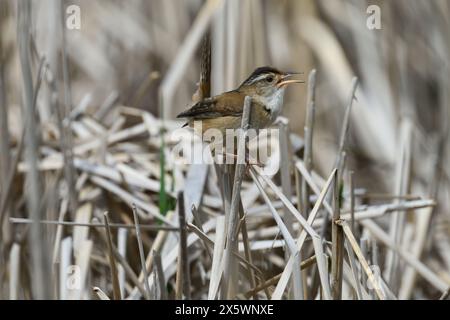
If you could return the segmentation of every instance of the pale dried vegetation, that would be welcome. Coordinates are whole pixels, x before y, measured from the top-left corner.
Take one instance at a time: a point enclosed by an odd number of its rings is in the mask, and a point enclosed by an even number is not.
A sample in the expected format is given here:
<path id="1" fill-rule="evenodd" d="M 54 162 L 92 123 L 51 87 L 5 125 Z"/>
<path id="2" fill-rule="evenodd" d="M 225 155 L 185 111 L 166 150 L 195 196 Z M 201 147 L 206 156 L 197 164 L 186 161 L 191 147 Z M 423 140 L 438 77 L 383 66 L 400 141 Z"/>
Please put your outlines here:
<path id="1" fill-rule="evenodd" d="M 57 1 L 1 0 L 0 11 L 0 299 L 447 299 L 450 282 L 450 164 L 449 153 L 450 81 L 450 2 L 445 0 L 414 0 L 374 1 L 381 6 L 382 30 L 369 30 L 366 26 L 368 1 L 169 0 L 161 1 Z M 286 98 L 284 115 L 274 126 L 280 129 L 278 148 L 270 155 L 281 163 L 279 173 L 266 177 L 259 165 L 216 166 L 208 164 L 185 165 L 174 161 L 171 152 L 179 141 L 170 134 L 182 125 L 174 116 L 189 106 L 200 74 L 202 40 L 211 25 L 211 78 L 213 95 L 233 88 L 257 66 L 272 65 L 285 70 L 305 71 L 306 85 L 290 88 Z M 65 9 L 70 3 L 81 6 L 81 30 L 63 28 Z"/>

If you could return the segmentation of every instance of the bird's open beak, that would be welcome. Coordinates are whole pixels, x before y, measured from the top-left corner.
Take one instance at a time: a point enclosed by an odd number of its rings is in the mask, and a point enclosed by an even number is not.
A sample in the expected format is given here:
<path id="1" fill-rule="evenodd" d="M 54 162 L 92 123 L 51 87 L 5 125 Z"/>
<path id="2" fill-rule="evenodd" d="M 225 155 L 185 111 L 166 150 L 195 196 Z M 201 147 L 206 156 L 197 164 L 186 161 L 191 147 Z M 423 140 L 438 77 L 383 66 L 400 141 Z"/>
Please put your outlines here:
<path id="1" fill-rule="evenodd" d="M 285 80 L 295 75 L 302 74 L 304 73 L 302 72 L 288 72 L 282 76 L 281 81 L 276 85 L 280 88 L 289 84 L 296 83 L 305 83 L 304 81 L 300 80 L 293 79 L 289 80 Z"/>

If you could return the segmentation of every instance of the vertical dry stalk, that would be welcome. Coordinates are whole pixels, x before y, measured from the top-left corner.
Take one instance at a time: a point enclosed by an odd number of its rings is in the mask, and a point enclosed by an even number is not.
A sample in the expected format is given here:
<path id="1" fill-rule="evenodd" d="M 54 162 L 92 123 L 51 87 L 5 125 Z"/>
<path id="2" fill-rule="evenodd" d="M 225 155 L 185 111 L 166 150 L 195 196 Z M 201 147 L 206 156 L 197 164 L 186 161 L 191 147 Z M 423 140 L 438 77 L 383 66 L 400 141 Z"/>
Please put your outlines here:
<path id="1" fill-rule="evenodd" d="M 338 150 L 335 163 L 335 168 L 341 168 L 342 166 L 341 162 L 343 161 L 342 155 L 344 151 L 350 124 L 350 119 L 351 111 L 354 99 L 355 99 L 355 95 L 358 84 L 358 78 L 354 77 L 352 80 L 351 89 L 348 100 L 348 102 L 344 116 L 341 132 L 339 143 Z"/>
<path id="2" fill-rule="evenodd" d="M 5 193 L 8 187 L 7 185 L 8 181 L 10 166 L 10 139 L 8 125 L 8 109 L 7 104 L 5 83 L 4 72 L 4 67 L 3 54 L 1 44 L 0 46 L 0 181 L 0 193 L 3 194 Z M 4 220 L 0 219 L 0 229 L 4 228 L 3 227 L 3 221 Z M 8 207 L 4 210 L 8 213 Z M 0 217 L 2 214 L 0 211 Z M 0 234 L 2 234 L 1 230 Z M 4 239 L 0 239 L 0 241 Z M 1 202 L 1 196 L 0 199 Z"/>
<path id="3" fill-rule="evenodd" d="M 301 184 L 302 182 L 301 177 L 299 172 L 295 167 L 294 172 L 294 179 L 296 195 L 297 203 L 297 207 L 300 211 L 301 210 L 302 202 L 302 193 Z M 308 270 L 302 270 L 302 277 L 303 295 L 303 299 L 308 301 L 309 293 L 307 281 L 308 277 Z"/>
<path id="4" fill-rule="evenodd" d="M 120 228 L 118 231 L 118 237 L 117 244 L 118 242 L 117 248 L 118 252 L 121 256 L 126 257 L 126 248 L 127 242 L 128 230 L 124 228 Z M 121 263 L 118 267 L 118 274 L 119 284 L 121 292 L 121 296 L 125 298 L 126 292 L 125 285 L 126 281 L 125 272 L 124 268 L 122 264 Z"/>
<path id="5" fill-rule="evenodd" d="M 306 120 L 304 130 L 304 137 L 305 141 L 304 154 L 303 158 L 306 170 L 309 172 L 312 170 L 312 153 L 313 151 L 312 146 L 313 138 L 313 134 L 315 115 L 315 106 L 316 84 L 316 70 L 314 69 L 309 73 L 308 86 L 308 98 L 306 116 Z M 309 213 L 309 196 L 310 192 L 309 187 L 305 179 L 303 177 L 301 188 L 302 200 L 300 205 L 301 211 L 306 218 Z"/>
<path id="6" fill-rule="evenodd" d="M 279 124 L 280 133 L 279 138 L 280 138 L 281 178 L 282 190 L 285 196 L 290 200 L 292 196 L 291 179 L 291 166 L 292 156 L 290 148 L 288 124 L 283 122 Z M 294 263 L 293 281 L 292 283 L 294 300 L 303 300 L 303 284 L 302 273 L 300 269 L 300 264 L 302 260 L 300 251 L 299 254 L 299 259 L 296 259 Z M 294 235 L 293 225 L 294 219 L 287 208 L 284 206 L 284 214 L 283 216 L 290 234 Z M 289 257 L 286 251 L 286 259 Z"/>
<path id="7" fill-rule="evenodd" d="M 198 227 L 200 231 L 204 232 L 200 218 L 199 213 L 196 208 L 195 205 L 192 205 L 191 210 L 192 214 L 196 227 Z M 207 254 L 211 260 L 211 262 L 213 257 L 211 251 L 211 250 L 203 241 L 202 244 Z"/>
<path id="8" fill-rule="evenodd" d="M 160 251 L 163 245 L 166 240 L 168 234 L 168 230 L 160 230 L 156 236 L 154 241 L 150 249 L 150 252 L 156 251 Z M 151 270 L 151 269 L 153 265 L 153 256 L 149 253 L 145 262 L 146 270 Z M 137 293 L 138 295 L 138 291 L 145 296 L 145 292 L 139 288 L 138 282 L 135 284 L 137 288 L 134 288 L 132 293 L 130 294 L 135 297 Z M 172 218 L 174 214 L 174 211 L 169 211 L 165 218 L 168 222 L 172 221 Z M 144 276 L 142 270 L 139 276 L 139 281 L 143 281 L 144 280 Z"/>
<path id="9" fill-rule="evenodd" d="M 242 239 L 244 247 L 244 251 L 245 257 L 249 263 L 250 264 L 252 264 L 252 257 L 249 239 L 248 236 L 247 226 L 246 219 L 243 206 L 241 201 L 240 200 L 239 205 L 239 206 L 240 228 L 238 225 L 238 229 L 240 229 L 242 237 Z M 256 287 L 256 279 L 254 270 L 249 266 L 251 265 L 247 265 L 247 268 L 250 275 L 250 283 L 252 287 Z M 257 299 L 257 295 L 255 293 L 255 299 Z"/>
<path id="10" fill-rule="evenodd" d="M 234 298 L 235 293 L 233 292 L 237 287 L 237 283 L 229 283 L 232 276 L 232 270 L 236 270 L 237 262 L 232 252 L 238 249 L 237 242 L 238 232 L 237 228 L 239 223 L 239 205 L 241 200 L 240 196 L 241 186 L 245 169 L 246 140 L 246 132 L 248 128 L 250 118 L 251 98 L 246 95 L 244 103 L 241 126 L 241 133 L 239 137 L 238 144 L 237 161 L 232 189 L 232 195 L 230 209 L 227 224 L 227 239 L 224 257 L 224 280 L 223 284 L 226 289 L 225 292 L 227 300 Z"/>
<path id="11" fill-rule="evenodd" d="M 18 243 L 14 243 L 11 248 L 9 261 L 10 263 L 10 268 L 9 273 L 10 271 L 9 284 L 9 300 L 16 300 L 20 297 L 18 296 L 20 283 L 20 255 L 21 247 Z"/>
<path id="12" fill-rule="evenodd" d="M 216 223 L 216 234 L 214 244 L 212 265 L 211 268 L 211 273 L 208 294 L 208 300 L 212 300 L 215 298 L 219 285 L 221 277 L 222 279 L 223 263 L 223 250 L 225 242 L 225 236 L 226 230 L 225 223 L 225 219 L 223 215 L 222 215 L 217 218 Z"/>
<path id="13" fill-rule="evenodd" d="M 67 237 L 61 241 L 61 245 L 60 254 L 59 277 L 59 300 L 69 300 L 69 289 L 66 284 L 68 280 L 68 269 L 71 264 L 72 250 L 72 237 Z"/>
<path id="14" fill-rule="evenodd" d="M 13 191 L 13 184 L 18 164 L 22 156 L 23 151 L 24 147 L 24 138 L 26 129 L 24 128 L 21 135 L 20 139 L 18 143 L 17 150 L 11 164 L 11 170 L 9 171 L 7 179 L 5 184 L 6 188 L 2 192 L 0 199 L 0 226 L 2 225 L 6 214 L 6 210 L 9 202 L 11 198 L 11 195 Z M 4 230 L 0 227 L 0 240 L 2 237 L 2 231 Z"/>
<path id="15" fill-rule="evenodd" d="M 314 68 L 310 73 L 308 79 L 307 104 L 304 132 L 305 145 L 304 147 L 303 162 L 305 166 L 305 169 L 309 174 L 313 168 L 313 134 L 315 118 L 316 81 L 316 76 L 317 72 Z M 303 177 L 301 181 L 301 186 L 299 186 L 301 196 L 301 200 L 299 203 L 299 207 L 305 218 L 308 217 L 310 209 L 310 203 L 309 199 L 310 193 L 310 188 L 305 177 Z M 312 278 L 314 279 L 312 283 L 312 296 L 318 284 L 317 270 L 313 269 L 312 272 Z"/>
<path id="16" fill-rule="evenodd" d="M 360 278 L 358 275 L 358 271 L 355 259 L 353 250 L 352 250 L 348 241 L 349 240 L 345 240 L 345 248 L 347 252 L 348 258 L 350 265 L 351 271 L 355 285 L 355 295 L 358 300 L 362 300 L 362 293 L 361 284 L 359 280 Z"/>
<path id="17" fill-rule="evenodd" d="M 18 2 L 18 38 L 19 52 L 22 70 L 24 106 L 26 134 L 25 135 L 26 159 L 29 169 L 27 173 L 26 186 L 27 201 L 30 218 L 34 221 L 31 227 L 30 238 L 30 247 L 32 259 L 32 282 L 33 295 L 35 299 L 47 299 L 51 297 L 50 289 L 52 286 L 49 271 L 48 251 L 46 247 L 45 239 L 41 224 L 39 222 L 42 214 L 40 196 L 42 188 L 37 164 L 39 157 L 39 151 L 37 131 L 38 127 L 36 122 L 33 104 L 33 85 L 30 61 L 30 40 L 31 2 L 28 0 Z"/>
<path id="18" fill-rule="evenodd" d="M 62 37 L 61 39 L 63 80 L 64 88 L 64 100 L 65 108 L 64 117 L 67 122 L 63 122 L 63 131 L 61 131 L 61 145 L 63 146 L 65 166 L 65 177 L 68 189 L 69 197 L 69 208 L 72 214 L 75 214 L 77 207 L 77 197 L 75 191 L 75 174 L 73 165 L 72 144 L 72 139 L 71 124 L 72 120 L 69 116 L 72 108 L 72 99 L 71 88 L 67 55 L 66 42 L 65 11 L 65 7 L 61 1 L 60 11 L 61 33 Z"/>
<path id="19" fill-rule="evenodd" d="M 354 184 L 354 172 L 352 171 L 349 172 L 349 177 L 350 205 L 351 226 L 351 230 L 354 235 L 356 235 L 355 230 L 355 215 L 354 217 L 355 211 L 355 203 Z"/>
<path id="20" fill-rule="evenodd" d="M 404 119 L 401 124 L 400 147 L 400 153 L 396 166 L 396 175 L 395 196 L 402 196 L 408 193 L 410 187 L 411 175 L 411 167 L 412 129 L 413 124 L 410 119 Z M 389 251 L 386 258 L 386 278 L 387 282 L 394 293 L 398 293 L 399 285 L 399 277 L 395 276 L 400 273 L 400 264 L 398 255 L 393 251 Z M 397 245 L 399 245 L 403 238 L 403 232 L 406 220 L 406 212 L 396 212 L 391 215 L 390 228 L 389 233 L 390 235 Z M 400 198 L 395 201 L 398 203 L 402 201 Z"/>
<path id="21" fill-rule="evenodd" d="M 212 21 L 212 29 L 211 27 L 212 35 L 212 70 L 212 77 L 214 80 L 212 83 L 212 92 L 213 94 L 225 91 L 225 79 L 224 75 L 226 71 L 225 70 L 226 63 L 225 46 L 226 48 L 225 37 L 226 34 L 225 29 L 225 20 L 226 14 L 225 5 L 222 5 L 220 9 L 218 9 L 214 19 Z"/>
<path id="22" fill-rule="evenodd" d="M 146 298 L 150 300 L 151 294 L 150 288 L 148 283 L 149 279 L 147 269 L 145 263 L 145 255 L 142 240 L 140 229 L 139 219 L 138 218 L 137 209 L 134 203 L 133 202 L 132 207 L 133 215 L 138 246 L 139 252 L 142 271 L 142 272 L 144 276 L 144 284 L 146 291 Z"/>
<path id="23" fill-rule="evenodd" d="M 159 283 L 160 295 L 161 300 L 167 300 L 166 284 L 162 265 L 161 256 L 159 252 L 155 251 L 152 252 L 153 257 L 155 273 L 157 275 L 158 283 Z"/>
<path id="24" fill-rule="evenodd" d="M 342 229 L 336 224 L 340 219 L 339 196 L 339 183 L 338 178 L 339 176 L 338 171 L 335 171 L 333 186 L 333 207 L 332 230 L 332 250 L 331 273 L 331 285 L 332 295 L 334 300 L 340 300 L 342 297 L 342 275 L 343 267 L 344 245 L 344 237 Z"/>
<path id="25" fill-rule="evenodd" d="M 108 248 L 109 258 L 111 269 L 111 275 L 113 287 L 113 296 L 114 300 L 119 300 L 121 299 L 120 288 L 117 269 L 113 251 L 113 244 L 111 232 L 110 228 L 109 223 L 108 213 L 106 211 L 104 214 L 104 219 L 105 229 L 107 237 L 107 242 Z"/>
<path id="26" fill-rule="evenodd" d="M 226 90 L 230 90 L 235 87 L 236 75 L 237 64 L 238 60 L 237 55 L 237 46 L 239 42 L 240 32 L 239 32 L 241 25 L 240 9 L 238 0 L 229 0 L 224 3 L 224 5 L 226 12 L 225 30 L 226 40 L 226 55 L 225 78 Z"/>
<path id="27" fill-rule="evenodd" d="M 358 83 L 358 78 L 353 76 L 348 102 L 344 116 L 343 122 L 341 130 L 338 148 L 335 161 L 335 168 L 337 168 L 339 173 L 338 178 L 339 184 L 342 179 L 343 170 L 345 162 L 345 146 L 347 138 L 349 128 L 350 124 L 350 119 L 351 111 Z M 324 218 L 324 223 L 322 231 L 322 235 L 325 235 L 329 224 L 329 220 Z"/>
<path id="28" fill-rule="evenodd" d="M 367 235 L 364 235 L 360 238 L 359 243 L 361 252 L 364 258 L 367 259 L 369 258 L 369 237 L 368 239 Z M 361 267 L 360 272 L 360 281 L 363 283 L 367 283 L 367 275 L 365 274 L 363 269 Z"/>
<path id="29" fill-rule="evenodd" d="M 191 288 L 190 274 L 188 254 L 187 241 L 186 214 L 185 207 L 184 192 L 179 192 L 177 201 L 178 205 L 179 225 L 180 230 L 179 253 L 178 261 L 177 278 L 177 298 L 181 300 L 183 292 L 185 299 L 189 300 L 191 299 L 190 286 Z"/>

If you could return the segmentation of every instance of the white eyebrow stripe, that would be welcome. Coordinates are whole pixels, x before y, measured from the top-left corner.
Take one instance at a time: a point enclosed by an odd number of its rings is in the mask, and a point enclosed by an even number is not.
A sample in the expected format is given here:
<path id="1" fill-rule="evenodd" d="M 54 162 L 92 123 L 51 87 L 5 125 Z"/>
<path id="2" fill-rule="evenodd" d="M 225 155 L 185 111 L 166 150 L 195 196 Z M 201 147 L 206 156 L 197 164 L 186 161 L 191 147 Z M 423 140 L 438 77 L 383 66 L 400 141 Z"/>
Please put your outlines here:
<path id="1" fill-rule="evenodd" d="M 271 74 L 262 74 L 258 76 L 250 80 L 252 81 L 248 82 L 248 84 L 252 84 L 256 82 L 266 78 L 266 77 L 270 75 Z"/>

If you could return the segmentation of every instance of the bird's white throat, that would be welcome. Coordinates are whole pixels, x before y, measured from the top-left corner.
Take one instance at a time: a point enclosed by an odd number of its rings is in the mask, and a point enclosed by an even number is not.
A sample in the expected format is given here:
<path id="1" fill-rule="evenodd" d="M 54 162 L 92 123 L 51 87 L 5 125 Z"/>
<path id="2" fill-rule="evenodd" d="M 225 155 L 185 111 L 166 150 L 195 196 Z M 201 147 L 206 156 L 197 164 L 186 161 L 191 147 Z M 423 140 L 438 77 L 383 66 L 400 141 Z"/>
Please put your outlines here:
<path id="1" fill-rule="evenodd" d="M 270 110 L 271 116 L 271 120 L 274 121 L 281 114 L 283 103 L 284 96 L 285 92 L 285 88 L 284 87 L 275 91 L 272 95 L 268 96 L 260 96 L 257 98 L 258 102 L 262 104 L 269 110 Z"/>

